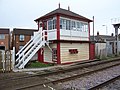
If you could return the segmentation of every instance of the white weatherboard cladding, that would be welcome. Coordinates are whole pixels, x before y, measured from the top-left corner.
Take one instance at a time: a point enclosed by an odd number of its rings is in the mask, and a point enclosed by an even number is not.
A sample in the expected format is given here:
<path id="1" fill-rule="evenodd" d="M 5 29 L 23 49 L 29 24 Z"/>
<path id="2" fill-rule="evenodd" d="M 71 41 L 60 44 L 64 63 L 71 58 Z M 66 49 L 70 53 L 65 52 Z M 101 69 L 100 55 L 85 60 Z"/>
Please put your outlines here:
<path id="1" fill-rule="evenodd" d="M 49 46 L 45 46 L 44 49 L 44 62 L 46 62 L 53 63 L 52 58 L 52 53 L 48 47 Z M 50 48 L 57 48 L 57 45 L 55 44 L 50 44 Z"/>
<path id="2" fill-rule="evenodd" d="M 60 44 L 61 52 L 60 50 L 61 54 L 61 63 L 75 62 L 77 61 L 88 60 L 89 58 L 89 43 L 71 43 L 73 44 L 69 43 L 62 43 Z M 76 54 L 71 54 L 69 53 L 69 49 L 77 49 L 78 51 L 78 53 Z"/>

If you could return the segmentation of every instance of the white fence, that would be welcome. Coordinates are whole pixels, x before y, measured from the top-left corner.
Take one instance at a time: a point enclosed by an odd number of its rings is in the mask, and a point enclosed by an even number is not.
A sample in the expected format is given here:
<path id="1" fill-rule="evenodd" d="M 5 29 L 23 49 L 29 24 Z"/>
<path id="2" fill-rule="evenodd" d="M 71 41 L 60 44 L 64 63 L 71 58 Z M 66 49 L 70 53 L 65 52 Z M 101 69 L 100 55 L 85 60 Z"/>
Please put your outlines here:
<path id="1" fill-rule="evenodd" d="M 97 57 L 101 57 L 99 58 L 104 57 L 111 56 L 116 54 L 116 49 L 116 47 L 119 53 L 120 55 L 120 40 L 118 43 L 117 48 L 116 45 L 116 41 L 108 41 L 105 43 L 96 43 L 95 46 L 95 56 Z"/>

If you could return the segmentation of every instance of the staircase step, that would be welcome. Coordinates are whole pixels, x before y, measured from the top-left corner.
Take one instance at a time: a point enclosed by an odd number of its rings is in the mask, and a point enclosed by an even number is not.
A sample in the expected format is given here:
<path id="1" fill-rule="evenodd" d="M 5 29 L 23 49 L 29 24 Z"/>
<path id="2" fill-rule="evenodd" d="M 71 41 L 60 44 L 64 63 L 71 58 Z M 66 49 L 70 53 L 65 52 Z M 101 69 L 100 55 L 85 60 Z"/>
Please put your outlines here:
<path id="1" fill-rule="evenodd" d="M 41 35 L 42 33 L 39 32 L 38 35 L 35 36 L 31 39 L 31 41 L 29 41 L 29 43 L 27 43 L 27 45 L 25 47 L 23 47 L 24 48 L 22 52 L 17 54 L 19 56 L 20 55 L 21 57 L 19 57 L 18 64 L 17 64 L 18 68 L 23 68 L 25 64 L 26 65 L 29 60 L 32 58 L 35 53 L 42 47 L 43 44 L 42 39 L 39 38 L 42 38 L 40 36 L 43 36 Z M 21 60 L 21 59 L 24 59 L 24 60 Z M 35 41 L 37 42 L 35 43 Z M 46 42 L 44 42 L 45 44 Z M 27 48 L 28 46 L 29 48 Z M 24 53 L 24 52 L 26 52 Z M 42 43 L 41 42 L 42 42 Z M 32 49 L 31 48 L 32 48 Z M 17 63 L 17 62 L 16 62 Z"/>

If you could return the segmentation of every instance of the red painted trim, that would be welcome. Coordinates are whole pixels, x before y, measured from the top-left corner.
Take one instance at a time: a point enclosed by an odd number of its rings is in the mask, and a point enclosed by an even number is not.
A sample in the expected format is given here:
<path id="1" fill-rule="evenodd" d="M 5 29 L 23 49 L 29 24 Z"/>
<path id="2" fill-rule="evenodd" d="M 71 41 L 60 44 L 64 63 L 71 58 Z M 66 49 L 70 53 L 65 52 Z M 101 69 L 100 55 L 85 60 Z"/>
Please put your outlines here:
<path id="1" fill-rule="evenodd" d="M 38 22 L 38 31 L 40 27 L 39 21 Z"/>
<path id="2" fill-rule="evenodd" d="M 48 64 L 55 64 L 52 62 L 43 62 L 41 63 Z"/>
<path id="3" fill-rule="evenodd" d="M 67 64 L 77 63 L 77 62 L 80 63 L 81 62 L 82 63 L 83 62 L 84 63 L 84 62 L 90 61 L 90 60 L 79 60 L 79 61 L 75 61 L 75 62 L 66 62 L 66 63 L 61 63 L 61 65 L 67 65 Z M 42 62 L 46 64 L 55 64 L 51 62 Z M 91 60 L 92 61 L 92 60 Z"/>
<path id="4" fill-rule="evenodd" d="M 59 13 L 54 14 L 49 16 L 44 16 L 39 18 L 33 21 L 43 20 L 51 18 L 57 15 L 58 15 L 69 18 L 82 21 L 91 22 L 93 21 L 89 19 L 85 19 L 77 17 L 72 16 Z"/>
<path id="5" fill-rule="evenodd" d="M 44 58 L 43 54 L 44 52 L 42 47 L 40 50 L 39 48 L 38 55 L 38 60 L 39 62 L 43 62 L 44 61 L 43 58 L 44 60 L 43 56 Z M 42 54 L 41 52 L 42 50 Z"/>
<path id="6" fill-rule="evenodd" d="M 57 45 L 57 64 L 61 64 L 60 55 L 60 42 L 58 42 Z"/>
<path id="7" fill-rule="evenodd" d="M 88 32 L 89 36 L 89 42 L 90 40 L 90 22 L 88 22 L 88 30 L 89 34 Z"/>
<path id="8" fill-rule="evenodd" d="M 54 43 L 59 43 L 57 42 L 64 43 L 90 43 L 90 41 L 79 41 L 67 40 L 52 40 L 49 42 Z"/>
<path id="9" fill-rule="evenodd" d="M 95 43 L 90 43 L 89 46 L 89 59 L 91 60 L 95 59 Z"/>
<path id="10" fill-rule="evenodd" d="M 61 16 L 57 15 L 57 40 L 60 40 L 60 17 Z"/>
<path id="11" fill-rule="evenodd" d="M 60 40 L 60 17 L 61 16 L 57 15 L 57 40 Z M 58 42 L 57 45 L 57 64 L 60 64 L 61 63 L 60 56 L 60 42 Z"/>
<path id="12" fill-rule="evenodd" d="M 41 50 L 39 49 L 37 53 L 38 53 L 38 61 L 42 60 L 41 59 L 41 55 L 40 54 Z"/>

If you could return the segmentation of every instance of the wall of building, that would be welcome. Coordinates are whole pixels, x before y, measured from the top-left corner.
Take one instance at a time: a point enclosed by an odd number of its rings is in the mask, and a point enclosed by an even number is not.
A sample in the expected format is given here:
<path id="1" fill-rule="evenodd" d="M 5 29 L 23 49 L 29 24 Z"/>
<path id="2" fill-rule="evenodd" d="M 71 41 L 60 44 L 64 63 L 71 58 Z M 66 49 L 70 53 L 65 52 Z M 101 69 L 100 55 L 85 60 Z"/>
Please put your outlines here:
<path id="1" fill-rule="evenodd" d="M 15 38 L 14 44 L 16 45 L 14 45 L 16 48 L 16 52 L 20 51 L 19 50 L 19 46 L 24 46 L 31 38 L 31 36 L 25 36 L 25 37 L 24 41 L 20 41 L 19 36 L 20 35 L 16 35 Z"/>
<path id="2" fill-rule="evenodd" d="M 88 60 L 89 58 L 89 43 L 61 43 L 60 45 L 61 49 L 60 53 L 61 51 L 61 63 L 75 62 L 77 61 Z M 77 49 L 78 51 L 78 53 L 74 54 L 70 54 L 69 49 Z"/>
<path id="3" fill-rule="evenodd" d="M 5 35 L 5 39 L 0 39 L 0 46 L 5 46 L 6 51 L 8 48 L 9 50 L 10 39 L 9 38 L 9 34 L 3 34 Z"/>
<path id="4" fill-rule="evenodd" d="M 44 48 L 44 57 L 43 55 L 44 59 L 44 63 L 45 62 L 53 63 L 52 58 L 52 53 L 48 47 L 49 46 L 42 47 Z M 57 48 L 57 44 L 50 44 L 50 48 L 53 49 L 53 48 Z"/>

